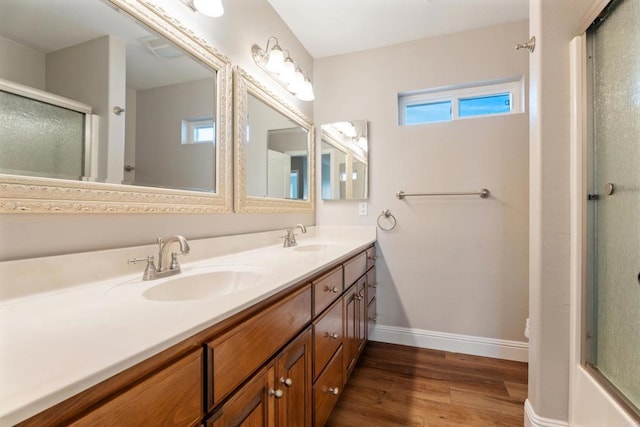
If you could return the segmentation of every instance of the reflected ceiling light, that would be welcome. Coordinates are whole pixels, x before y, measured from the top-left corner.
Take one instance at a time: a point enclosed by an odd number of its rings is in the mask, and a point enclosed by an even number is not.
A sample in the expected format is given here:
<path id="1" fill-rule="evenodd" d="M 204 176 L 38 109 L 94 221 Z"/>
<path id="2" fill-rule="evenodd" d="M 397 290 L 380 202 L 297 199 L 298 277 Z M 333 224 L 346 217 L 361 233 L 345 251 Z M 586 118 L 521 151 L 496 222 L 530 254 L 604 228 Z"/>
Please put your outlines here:
<path id="1" fill-rule="evenodd" d="M 224 13 L 224 9 L 222 4 L 222 0 L 182 0 L 183 3 L 188 6 L 191 10 L 199 12 L 207 16 L 212 17 L 221 17 Z"/>
<path id="2" fill-rule="evenodd" d="M 252 52 L 253 58 L 257 65 L 295 96 L 299 99 L 305 101 L 311 101 L 315 99 L 312 84 L 310 80 L 296 64 L 290 56 L 288 51 L 282 49 L 279 44 L 277 38 L 272 36 L 268 40 L 264 50 L 257 45 L 252 45 Z"/>

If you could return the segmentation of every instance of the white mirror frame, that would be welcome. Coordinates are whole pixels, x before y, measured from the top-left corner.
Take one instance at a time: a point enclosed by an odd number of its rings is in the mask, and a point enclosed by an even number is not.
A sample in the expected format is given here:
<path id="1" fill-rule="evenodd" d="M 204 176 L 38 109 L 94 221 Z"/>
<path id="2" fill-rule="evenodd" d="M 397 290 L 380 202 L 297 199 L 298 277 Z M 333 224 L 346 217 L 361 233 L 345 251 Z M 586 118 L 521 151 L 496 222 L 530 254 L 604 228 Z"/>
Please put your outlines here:
<path id="1" fill-rule="evenodd" d="M 216 70 L 216 142 L 216 193 L 210 193 L 116 184 L 111 184 L 0 174 L 0 213 L 209 213 L 227 213 L 232 211 L 232 172 L 230 166 L 233 127 L 232 122 L 232 68 L 228 58 L 159 7 L 146 0 L 107 0 L 110 4 L 127 13 L 176 45 L 202 63 Z"/>
<path id="2" fill-rule="evenodd" d="M 314 127 L 311 121 L 294 107 L 288 104 L 269 91 L 241 68 L 237 67 L 234 70 L 234 121 L 236 129 L 234 137 L 234 155 L 235 159 L 234 176 L 234 203 L 235 211 L 239 213 L 262 213 L 266 214 L 277 213 L 312 214 L 315 208 L 315 136 Z M 307 200 L 295 200 L 248 196 L 246 184 L 247 180 L 246 161 L 247 157 L 246 140 L 248 105 L 248 94 L 252 95 L 307 130 L 308 134 L 308 180 L 309 196 Z"/>

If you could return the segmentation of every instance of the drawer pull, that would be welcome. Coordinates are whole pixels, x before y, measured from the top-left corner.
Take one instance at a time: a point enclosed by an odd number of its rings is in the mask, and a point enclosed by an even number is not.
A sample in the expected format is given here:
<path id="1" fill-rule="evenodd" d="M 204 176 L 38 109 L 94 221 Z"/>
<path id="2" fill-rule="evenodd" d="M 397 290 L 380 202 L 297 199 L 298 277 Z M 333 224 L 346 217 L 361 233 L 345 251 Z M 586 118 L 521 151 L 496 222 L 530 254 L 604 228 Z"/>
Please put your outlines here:
<path id="1" fill-rule="evenodd" d="M 331 333 L 327 332 L 325 336 L 332 339 L 338 339 L 339 336 L 338 333 Z"/>
<path id="2" fill-rule="evenodd" d="M 376 256 L 367 256 L 367 259 L 370 260 L 374 261 L 378 259 L 377 258 Z"/>
<path id="3" fill-rule="evenodd" d="M 282 390 L 276 389 L 278 390 L 274 390 L 272 387 L 269 391 L 269 395 L 272 396 L 273 396 L 278 399 L 280 399 L 283 395 L 284 394 Z"/>
<path id="4" fill-rule="evenodd" d="M 355 299 L 359 301 L 362 300 L 362 296 L 358 294 L 356 294 L 355 297 Z"/>
<path id="5" fill-rule="evenodd" d="M 368 319 L 371 321 L 375 322 L 377 321 L 377 317 L 375 316 L 371 317 L 373 316 L 369 316 Z"/>
<path id="6" fill-rule="evenodd" d="M 338 289 L 335 285 L 334 287 L 325 286 L 324 291 L 327 292 L 338 293 Z"/>
<path id="7" fill-rule="evenodd" d="M 325 391 L 335 396 L 339 394 L 339 388 L 337 387 L 328 387 L 330 388 L 326 388 Z"/>
<path id="8" fill-rule="evenodd" d="M 375 283 L 368 285 L 370 288 L 376 289 L 377 287 L 377 283 Z"/>
<path id="9" fill-rule="evenodd" d="M 280 378 L 280 383 L 288 387 L 292 386 L 293 382 L 294 381 L 290 378 L 286 378 L 286 379 L 283 377 Z"/>

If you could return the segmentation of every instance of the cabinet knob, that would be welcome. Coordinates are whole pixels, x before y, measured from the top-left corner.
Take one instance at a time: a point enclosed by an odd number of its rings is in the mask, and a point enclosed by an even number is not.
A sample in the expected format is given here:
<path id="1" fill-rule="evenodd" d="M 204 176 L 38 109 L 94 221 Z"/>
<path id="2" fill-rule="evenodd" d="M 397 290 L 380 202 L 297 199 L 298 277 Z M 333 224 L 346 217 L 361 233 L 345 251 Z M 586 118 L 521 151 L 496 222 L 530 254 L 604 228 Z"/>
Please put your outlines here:
<path id="1" fill-rule="evenodd" d="M 332 339 L 338 339 L 339 336 L 338 333 L 333 333 L 327 332 L 325 336 Z"/>
<path id="2" fill-rule="evenodd" d="M 285 385 L 285 386 L 289 387 L 293 384 L 293 380 L 291 378 L 287 378 L 281 377 L 280 379 L 280 383 Z"/>
<path id="3" fill-rule="evenodd" d="M 282 390 L 278 389 L 274 390 L 273 388 L 269 390 L 269 395 L 272 396 L 273 396 L 278 399 L 282 397 L 284 393 L 283 392 Z"/>
<path id="4" fill-rule="evenodd" d="M 337 387 L 328 387 L 330 388 L 326 389 L 327 392 L 334 395 L 338 395 L 339 393 L 339 388 Z"/>
<path id="5" fill-rule="evenodd" d="M 332 287 L 325 286 L 325 287 L 324 291 L 327 292 L 338 293 L 338 288 L 336 286 Z"/>
<path id="6" fill-rule="evenodd" d="M 372 283 L 374 284 L 369 284 L 369 287 L 374 289 L 377 288 L 377 283 Z"/>
<path id="7" fill-rule="evenodd" d="M 376 316 L 370 316 L 367 318 L 371 321 L 376 322 L 377 318 Z"/>
<path id="8" fill-rule="evenodd" d="M 377 260 L 377 257 L 375 256 L 369 256 L 366 258 L 373 261 Z"/>
<path id="9" fill-rule="evenodd" d="M 356 294 L 355 297 L 355 299 L 359 301 L 362 300 L 362 296 L 358 294 Z"/>

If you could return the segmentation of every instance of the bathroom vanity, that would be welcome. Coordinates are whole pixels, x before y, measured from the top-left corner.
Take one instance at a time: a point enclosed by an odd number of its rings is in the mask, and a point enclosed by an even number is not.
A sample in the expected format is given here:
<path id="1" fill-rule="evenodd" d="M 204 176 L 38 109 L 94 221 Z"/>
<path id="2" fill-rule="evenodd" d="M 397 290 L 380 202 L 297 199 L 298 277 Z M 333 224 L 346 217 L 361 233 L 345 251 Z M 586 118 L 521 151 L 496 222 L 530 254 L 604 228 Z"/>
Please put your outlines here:
<path id="1" fill-rule="evenodd" d="M 35 308 L 28 316 L 40 317 L 41 329 L 25 335 L 33 320 L 17 325 L 19 331 L 5 334 L 15 353 L 3 356 L 2 373 L 3 378 L 0 421 L 12 425 L 127 425 L 226 426 L 247 422 L 253 425 L 324 426 L 366 342 L 369 327 L 375 319 L 375 230 L 368 227 L 347 234 L 344 227 L 336 232 L 312 231 L 293 248 L 272 245 L 206 258 L 184 265 L 177 284 L 187 288 L 201 275 L 214 281 L 219 272 L 241 271 L 238 277 L 224 276 L 231 283 L 238 279 L 235 290 L 225 289 L 221 295 L 150 292 L 168 286 L 161 281 L 140 281 L 142 271 L 101 282 L 13 298 L 0 303 L 0 318 L 6 321 Z M 141 252 L 139 247 L 95 256 L 108 260 Z M 193 254 L 215 246 L 216 239 L 190 242 Z M 3 265 L 2 276 L 25 268 L 26 259 L 13 266 Z M 277 241 L 277 233 L 258 233 L 263 241 Z M 37 339 L 48 336 L 55 343 L 49 348 Z M 247 276 L 254 285 L 243 287 L 239 278 Z M 66 298 L 68 311 L 55 309 Z M 75 325 L 63 332 L 64 323 Z M 81 314 L 94 318 L 72 318 Z M 62 265 L 71 260 L 59 259 Z"/>

